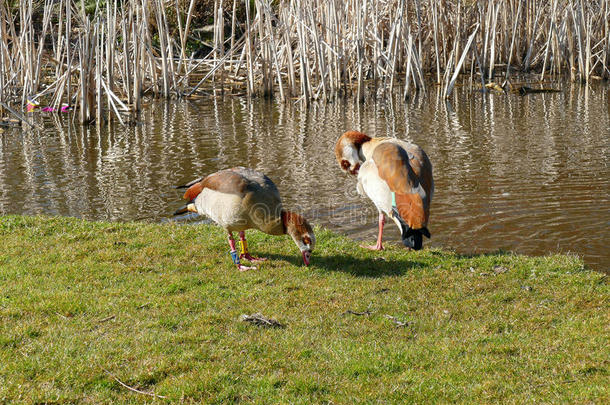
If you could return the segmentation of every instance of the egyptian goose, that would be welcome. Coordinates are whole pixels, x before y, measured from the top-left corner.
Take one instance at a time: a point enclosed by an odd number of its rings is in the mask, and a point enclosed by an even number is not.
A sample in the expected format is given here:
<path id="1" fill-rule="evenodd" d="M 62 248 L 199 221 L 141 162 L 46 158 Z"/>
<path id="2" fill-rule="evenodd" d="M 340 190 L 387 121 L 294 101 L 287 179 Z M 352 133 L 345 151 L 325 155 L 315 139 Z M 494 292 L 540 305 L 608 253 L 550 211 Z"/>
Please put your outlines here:
<path id="1" fill-rule="evenodd" d="M 256 229 L 271 235 L 290 234 L 301 252 L 304 263 L 308 266 L 315 243 L 314 233 L 308 222 L 300 215 L 283 209 L 279 191 L 273 182 L 263 173 L 244 167 L 236 167 L 219 171 L 208 176 L 191 182 L 177 188 L 187 188 L 183 198 L 190 202 L 175 212 L 175 215 L 192 212 L 208 216 L 227 231 L 231 257 L 240 271 L 256 269 L 255 265 L 251 267 L 241 264 L 240 259 L 245 259 L 251 262 L 262 261 L 266 258 L 255 258 L 249 254 L 245 234 L 246 229 Z M 240 251 L 238 255 L 233 235 L 236 230 L 240 234 Z"/>
<path id="2" fill-rule="evenodd" d="M 361 195 L 366 194 L 376 206 L 379 212 L 379 232 L 376 246 L 363 246 L 375 250 L 383 250 L 382 236 L 386 213 L 394 221 L 400 230 L 403 244 L 407 247 L 417 250 L 422 248 L 422 236 L 431 237 L 427 227 L 429 216 L 430 203 L 434 192 L 434 186 L 431 163 L 423 149 L 416 145 L 393 138 L 373 138 L 356 131 L 347 131 L 339 138 L 335 147 L 336 158 L 343 171 L 358 176 L 357 190 Z"/>

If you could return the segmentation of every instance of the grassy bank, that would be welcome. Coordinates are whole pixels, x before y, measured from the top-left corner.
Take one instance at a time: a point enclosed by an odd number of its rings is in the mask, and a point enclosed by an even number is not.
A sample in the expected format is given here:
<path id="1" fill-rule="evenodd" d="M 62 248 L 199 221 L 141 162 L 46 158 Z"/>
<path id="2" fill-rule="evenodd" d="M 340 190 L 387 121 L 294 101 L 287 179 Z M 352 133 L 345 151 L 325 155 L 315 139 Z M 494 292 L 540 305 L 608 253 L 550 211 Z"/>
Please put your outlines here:
<path id="1" fill-rule="evenodd" d="M 250 232 L 250 251 L 272 259 L 256 271 L 239 273 L 230 262 L 224 234 L 218 227 L 159 224 L 89 222 L 70 218 L 0 216 L 0 402 L 134 402 L 176 400 L 211 403 L 251 402 L 262 403 L 452 402 L 609 402 L 608 375 L 609 289 L 606 275 L 584 269 L 580 259 L 563 255 L 535 258 L 502 253 L 469 257 L 435 249 L 407 253 L 396 245 L 379 254 L 360 249 L 355 242 L 325 230 L 318 230 L 318 245 L 310 268 L 304 268 L 292 240 Z M 283 323 L 283 328 L 264 328 L 242 321 L 240 315 L 258 313 Z M 125 386 L 165 398 L 134 392 Z"/>

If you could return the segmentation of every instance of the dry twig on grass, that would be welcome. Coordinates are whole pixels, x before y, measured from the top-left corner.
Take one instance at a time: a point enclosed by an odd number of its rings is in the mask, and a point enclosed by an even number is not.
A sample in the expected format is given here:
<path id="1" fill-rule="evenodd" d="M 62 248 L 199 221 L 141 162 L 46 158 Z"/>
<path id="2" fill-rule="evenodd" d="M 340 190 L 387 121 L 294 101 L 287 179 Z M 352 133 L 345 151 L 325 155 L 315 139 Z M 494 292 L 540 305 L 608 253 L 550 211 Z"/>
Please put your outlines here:
<path id="1" fill-rule="evenodd" d="M 102 323 L 113 319 L 117 316 L 116 315 L 113 315 L 106 317 L 97 321 L 97 323 Z"/>
<path id="2" fill-rule="evenodd" d="M 240 319 L 245 322 L 250 322 L 258 326 L 267 327 L 271 327 L 282 328 L 285 326 L 276 320 L 269 318 L 264 317 L 261 313 L 254 313 L 256 314 L 249 315 L 243 314 Z"/>
<path id="3" fill-rule="evenodd" d="M 397 327 L 405 327 L 410 326 L 410 323 L 407 321 L 401 321 L 396 318 L 396 317 L 386 314 L 385 317 L 392 321 L 396 326 Z"/>
<path id="4" fill-rule="evenodd" d="M 134 392 L 158 398 L 164 399 L 168 397 L 160 395 L 151 392 L 147 392 L 139 390 L 128 385 L 119 380 L 119 379 L 107 370 L 106 369 L 102 367 L 103 371 L 111 377 L 122 386 Z"/>
<path id="5" fill-rule="evenodd" d="M 371 315 L 372 313 L 369 308 L 366 311 L 360 312 L 349 310 L 345 311 L 342 315 L 350 314 L 359 316 L 366 315 Z"/>

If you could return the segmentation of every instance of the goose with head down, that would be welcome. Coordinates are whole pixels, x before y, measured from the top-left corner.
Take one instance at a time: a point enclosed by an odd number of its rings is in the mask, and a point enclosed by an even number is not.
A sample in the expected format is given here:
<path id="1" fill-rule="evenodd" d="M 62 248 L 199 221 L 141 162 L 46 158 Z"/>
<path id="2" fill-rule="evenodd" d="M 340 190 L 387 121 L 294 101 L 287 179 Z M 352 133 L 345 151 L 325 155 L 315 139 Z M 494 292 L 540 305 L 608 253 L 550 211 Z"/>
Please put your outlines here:
<path id="1" fill-rule="evenodd" d="M 357 191 L 361 194 L 365 194 L 373 201 L 379 212 L 379 230 L 376 246 L 364 246 L 374 250 L 383 250 L 382 237 L 386 214 L 396 223 L 400 231 L 403 243 L 406 247 L 418 250 L 423 246 L 423 236 L 431 238 L 427 227 L 430 211 L 430 204 L 434 191 L 434 184 L 431 163 L 423 149 L 416 145 L 394 138 L 373 138 L 356 131 L 347 131 L 339 138 L 335 146 L 336 158 L 343 171 L 358 177 Z"/>
<path id="2" fill-rule="evenodd" d="M 190 202 L 175 212 L 175 215 L 192 212 L 208 216 L 227 231 L 230 248 L 230 255 L 240 271 L 256 269 L 256 267 L 242 265 L 241 258 L 253 262 L 267 260 L 251 256 L 248 250 L 245 234 L 246 229 L 255 229 L 271 235 L 287 234 L 291 236 L 301 253 L 305 265 L 309 264 L 312 251 L 315 245 L 315 235 L 309 223 L 299 214 L 284 210 L 279 192 L 274 183 L 265 174 L 242 166 L 219 171 L 208 176 L 178 187 L 187 189 L 183 197 Z M 240 232 L 240 252 L 237 251 L 232 232 Z"/>

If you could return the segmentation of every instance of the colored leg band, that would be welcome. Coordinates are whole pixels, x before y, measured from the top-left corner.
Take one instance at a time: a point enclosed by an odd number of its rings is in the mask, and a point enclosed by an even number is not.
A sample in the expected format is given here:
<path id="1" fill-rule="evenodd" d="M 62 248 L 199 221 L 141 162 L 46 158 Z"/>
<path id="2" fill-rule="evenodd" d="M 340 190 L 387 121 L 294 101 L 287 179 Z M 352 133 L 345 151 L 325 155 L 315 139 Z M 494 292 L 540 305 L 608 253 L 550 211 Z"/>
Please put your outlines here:
<path id="1" fill-rule="evenodd" d="M 393 192 L 391 192 L 392 200 L 392 205 L 393 207 L 397 207 L 396 202 L 395 193 Z"/>
<path id="2" fill-rule="evenodd" d="M 247 242 L 246 240 L 240 240 L 240 255 L 246 254 L 248 253 Z"/>
<path id="3" fill-rule="evenodd" d="M 236 250 L 233 250 L 229 252 L 232 259 L 235 264 L 238 265 L 240 264 L 240 261 L 239 256 Z"/>

